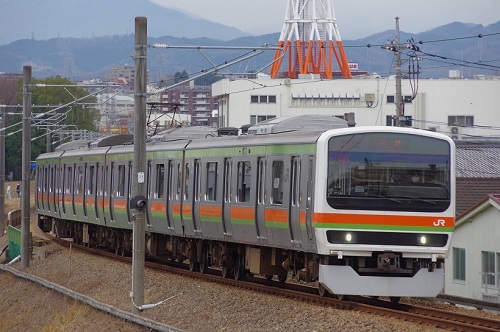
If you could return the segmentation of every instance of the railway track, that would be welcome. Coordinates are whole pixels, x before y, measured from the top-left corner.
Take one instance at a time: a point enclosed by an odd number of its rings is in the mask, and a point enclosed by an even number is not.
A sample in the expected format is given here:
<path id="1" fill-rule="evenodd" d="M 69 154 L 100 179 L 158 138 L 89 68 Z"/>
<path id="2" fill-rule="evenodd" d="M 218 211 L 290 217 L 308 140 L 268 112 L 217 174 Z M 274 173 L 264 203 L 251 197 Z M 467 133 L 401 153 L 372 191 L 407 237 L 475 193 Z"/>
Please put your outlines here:
<path id="1" fill-rule="evenodd" d="M 345 310 L 354 310 L 384 317 L 391 317 L 399 319 L 455 331 L 500 331 L 500 319 L 494 319 L 427 307 L 404 304 L 358 296 L 340 300 L 334 297 L 319 297 L 318 288 L 313 286 L 299 283 L 281 283 L 277 281 L 258 277 L 247 277 L 242 280 L 235 280 L 231 278 L 222 278 L 221 271 L 214 269 L 208 269 L 207 273 L 202 274 L 194 271 L 190 271 L 188 264 L 173 262 L 166 263 L 146 261 L 145 266 L 149 268 L 226 285 L 233 287 L 291 298 L 301 301 L 309 302 Z M 72 243 L 63 239 L 49 237 L 52 241 L 66 247 L 71 247 L 78 250 L 120 261 L 131 262 L 131 257 L 116 255 L 116 253 Z"/>

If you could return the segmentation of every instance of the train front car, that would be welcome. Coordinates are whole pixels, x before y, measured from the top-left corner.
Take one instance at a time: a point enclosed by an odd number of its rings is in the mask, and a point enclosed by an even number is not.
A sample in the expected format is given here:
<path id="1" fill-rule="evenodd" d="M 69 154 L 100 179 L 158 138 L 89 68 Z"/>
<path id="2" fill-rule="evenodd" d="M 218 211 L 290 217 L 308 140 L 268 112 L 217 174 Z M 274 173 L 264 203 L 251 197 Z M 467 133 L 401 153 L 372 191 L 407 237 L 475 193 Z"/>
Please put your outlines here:
<path id="1" fill-rule="evenodd" d="M 444 288 L 444 260 L 448 253 L 455 221 L 455 149 L 453 141 L 448 136 L 416 129 L 388 127 L 358 127 L 325 132 L 318 141 L 318 155 L 316 167 L 315 196 L 313 220 L 319 254 L 321 258 L 319 269 L 320 292 L 326 291 L 339 295 L 389 296 L 393 301 L 403 297 L 436 297 Z"/>

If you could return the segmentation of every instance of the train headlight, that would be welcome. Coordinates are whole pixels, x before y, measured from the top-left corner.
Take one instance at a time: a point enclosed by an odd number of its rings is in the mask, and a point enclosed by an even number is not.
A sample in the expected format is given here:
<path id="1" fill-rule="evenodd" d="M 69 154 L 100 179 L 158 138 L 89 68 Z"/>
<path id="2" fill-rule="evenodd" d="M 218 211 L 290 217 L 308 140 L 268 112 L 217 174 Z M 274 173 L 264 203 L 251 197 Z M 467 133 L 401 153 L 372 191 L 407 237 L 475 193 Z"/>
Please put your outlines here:
<path id="1" fill-rule="evenodd" d="M 353 239 L 353 237 L 351 233 L 346 233 L 345 235 L 345 239 L 347 243 L 351 243 Z"/>
<path id="2" fill-rule="evenodd" d="M 426 245 L 428 241 L 427 236 L 425 235 L 420 235 L 418 239 L 418 243 L 421 245 Z"/>
<path id="3" fill-rule="evenodd" d="M 357 243 L 357 232 L 349 231 L 344 231 L 330 230 L 332 231 L 327 231 L 327 237 L 329 242 L 333 244 L 353 244 Z"/>

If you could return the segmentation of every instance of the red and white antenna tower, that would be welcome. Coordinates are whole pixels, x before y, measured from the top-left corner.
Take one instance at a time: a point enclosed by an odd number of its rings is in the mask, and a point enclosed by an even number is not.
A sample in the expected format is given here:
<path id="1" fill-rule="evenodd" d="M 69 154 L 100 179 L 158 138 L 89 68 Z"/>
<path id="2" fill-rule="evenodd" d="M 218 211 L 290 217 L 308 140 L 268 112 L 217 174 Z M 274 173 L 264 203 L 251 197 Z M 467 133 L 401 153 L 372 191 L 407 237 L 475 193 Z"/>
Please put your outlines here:
<path id="1" fill-rule="evenodd" d="M 272 78 L 284 77 L 297 78 L 297 74 L 320 74 L 323 78 L 333 79 L 333 55 L 335 57 L 343 78 L 352 78 L 348 62 L 342 43 L 337 25 L 334 11 L 333 0 L 288 0 L 284 22 L 278 45 L 281 49 L 276 51 L 270 73 Z M 288 53 L 288 72 L 280 72 L 281 65 Z"/>

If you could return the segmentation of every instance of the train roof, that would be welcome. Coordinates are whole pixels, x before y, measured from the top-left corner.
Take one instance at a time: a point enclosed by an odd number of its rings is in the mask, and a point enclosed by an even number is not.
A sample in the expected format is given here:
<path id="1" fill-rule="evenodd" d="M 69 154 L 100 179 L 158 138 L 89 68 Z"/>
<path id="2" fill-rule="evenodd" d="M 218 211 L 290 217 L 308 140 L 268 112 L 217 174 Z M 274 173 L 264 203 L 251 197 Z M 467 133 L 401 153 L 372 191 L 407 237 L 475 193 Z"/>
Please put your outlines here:
<path id="1" fill-rule="evenodd" d="M 306 114 L 300 115 L 279 117 L 260 122 L 254 125 L 248 125 L 241 128 L 217 128 L 205 126 L 179 127 L 171 128 L 155 135 L 148 139 L 148 150 L 152 151 L 160 149 L 178 149 L 188 146 L 192 148 L 204 148 L 216 146 L 252 145 L 298 143 L 303 143 L 315 141 L 326 130 L 349 127 L 347 121 L 332 115 Z M 75 150 L 79 151 L 71 154 L 80 153 L 86 150 L 90 153 L 99 153 L 95 148 L 106 147 L 114 147 L 106 151 L 117 153 L 128 150 L 133 144 L 133 134 L 120 134 L 107 136 L 94 140 L 81 140 L 65 143 L 55 149 L 60 152 Z M 243 134 L 239 136 L 240 130 Z M 156 145 L 160 147 L 152 147 Z"/>
<path id="2" fill-rule="evenodd" d="M 248 129 L 248 135 L 258 135 L 275 134 L 287 132 L 306 131 L 324 131 L 332 129 L 344 128 L 348 127 L 348 122 L 345 120 L 332 115 L 310 114 L 301 114 L 303 115 L 286 116 L 269 119 L 258 123 Z"/>

